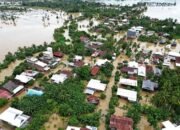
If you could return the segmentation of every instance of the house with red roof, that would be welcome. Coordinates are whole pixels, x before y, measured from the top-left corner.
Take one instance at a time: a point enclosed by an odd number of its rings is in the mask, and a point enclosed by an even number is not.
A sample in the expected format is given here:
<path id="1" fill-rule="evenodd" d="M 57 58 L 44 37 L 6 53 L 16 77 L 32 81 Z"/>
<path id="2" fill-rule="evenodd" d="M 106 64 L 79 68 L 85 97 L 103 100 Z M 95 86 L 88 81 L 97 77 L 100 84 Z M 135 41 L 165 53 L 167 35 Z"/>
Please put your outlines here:
<path id="1" fill-rule="evenodd" d="M 95 67 L 92 67 L 91 71 L 91 75 L 95 76 L 99 73 L 100 69 L 101 68 L 97 66 L 93 66 Z"/>
<path id="2" fill-rule="evenodd" d="M 110 122 L 110 126 L 111 130 L 133 130 L 133 120 L 130 118 L 126 117 L 122 117 L 114 115 L 111 115 Z"/>

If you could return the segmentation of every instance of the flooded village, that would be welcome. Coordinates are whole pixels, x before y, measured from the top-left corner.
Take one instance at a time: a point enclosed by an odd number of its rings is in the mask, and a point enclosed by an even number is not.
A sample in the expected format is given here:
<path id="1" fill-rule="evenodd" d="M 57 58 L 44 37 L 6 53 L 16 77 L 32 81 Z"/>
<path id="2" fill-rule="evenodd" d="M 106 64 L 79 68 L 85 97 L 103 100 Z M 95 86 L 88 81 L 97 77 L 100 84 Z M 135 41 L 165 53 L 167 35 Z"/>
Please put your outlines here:
<path id="1" fill-rule="evenodd" d="M 174 19 L 164 19 L 172 17 L 166 16 L 156 18 L 160 15 L 157 12 L 157 17 L 150 16 L 148 10 L 157 11 L 157 7 L 148 7 L 144 4 L 140 4 L 128 6 L 117 6 L 117 4 L 108 5 L 109 1 L 104 5 L 99 3 L 78 1 L 78 5 L 75 1 L 70 1 L 71 4 L 66 1 L 60 3 L 56 2 L 45 3 L 37 2 L 20 3 L 19 7 L 27 8 L 21 12 L 17 11 L 14 12 L 10 9 L 0 12 L 0 93 L 0 130 L 180 130 L 180 101 L 179 97 L 180 91 L 180 35 L 178 19 L 179 15 Z M 163 13 L 164 8 L 159 8 Z M 12 13 L 15 20 L 12 20 Z M 176 5 L 180 5 L 177 1 Z M 129 0 L 126 1 L 129 5 Z"/>

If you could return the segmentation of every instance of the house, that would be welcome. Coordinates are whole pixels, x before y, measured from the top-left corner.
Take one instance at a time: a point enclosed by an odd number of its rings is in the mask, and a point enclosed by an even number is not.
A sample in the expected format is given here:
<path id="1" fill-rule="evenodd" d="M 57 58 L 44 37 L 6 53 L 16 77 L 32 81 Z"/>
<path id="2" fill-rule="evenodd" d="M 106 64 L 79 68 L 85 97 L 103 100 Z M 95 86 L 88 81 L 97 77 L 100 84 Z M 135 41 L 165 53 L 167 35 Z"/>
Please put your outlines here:
<path id="1" fill-rule="evenodd" d="M 137 92 L 132 90 L 124 89 L 122 88 L 118 88 L 117 93 L 117 95 L 121 97 L 126 98 L 130 101 L 132 102 L 136 102 L 137 100 Z"/>
<path id="2" fill-rule="evenodd" d="M 156 64 L 157 64 L 161 61 L 163 61 L 164 57 L 163 53 L 161 52 L 156 52 L 152 54 L 152 61 Z"/>
<path id="3" fill-rule="evenodd" d="M 130 118 L 126 117 L 122 117 L 114 115 L 111 115 L 110 120 L 110 126 L 111 130 L 133 130 L 133 120 Z"/>
<path id="4" fill-rule="evenodd" d="M 22 75 L 30 77 L 34 77 L 38 75 L 39 73 L 39 72 L 31 70 L 27 70 L 23 72 L 19 75 Z"/>
<path id="5" fill-rule="evenodd" d="M 95 64 L 95 65 L 100 66 L 104 65 L 106 62 L 110 62 L 106 59 L 98 59 Z"/>
<path id="6" fill-rule="evenodd" d="M 107 85 L 102 83 L 101 82 L 100 80 L 92 79 L 91 79 L 87 85 L 87 88 L 95 91 L 105 91 Z"/>
<path id="7" fill-rule="evenodd" d="M 80 129 L 82 128 L 73 126 L 69 126 L 65 129 L 68 130 L 82 130 Z"/>
<path id="8" fill-rule="evenodd" d="M 29 57 L 27 58 L 26 59 L 27 63 L 34 65 L 35 63 L 36 61 L 37 63 L 38 59 L 34 57 Z"/>
<path id="9" fill-rule="evenodd" d="M 92 104 L 98 105 L 99 103 L 99 98 L 95 96 L 91 95 L 87 97 L 87 101 Z"/>
<path id="10" fill-rule="evenodd" d="M 163 130 L 180 130 L 180 125 L 178 126 L 174 124 L 172 124 L 169 120 L 167 121 L 162 122 L 162 124 L 164 128 L 161 129 Z"/>
<path id="11" fill-rule="evenodd" d="M 44 94 L 44 92 L 42 91 L 43 90 L 37 87 L 33 87 L 35 88 L 29 89 L 28 90 L 26 93 L 26 95 L 31 96 L 40 96 Z"/>
<path id="12" fill-rule="evenodd" d="M 16 83 L 12 81 L 9 81 L 3 85 L 2 88 L 6 90 L 10 93 L 13 95 L 11 96 L 15 95 L 24 89 L 24 86 Z"/>
<path id="13" fill-rule="evenodd" d="M 170 66 L 171 65 L 171 61 L 169 57 L 165 56 L 167 57 L 164 57 L 163 65 L 166 66 Z"/>
<path id="14" fill-rule="evenodd" d="M 135 61 L 131 61 L 129 62 L 128 63 L 128 67 L 133 68 L 138 68 L 138 63 Z"/>
<path id="15" fill-rule="evenodd" d="M 168 54 L 168 58 L 172 61 L 176 61 L 176 58 L 180 57 L 180 53 L 174 52 L 169 52 Z"/>
<path id="16" fill-rule="evenodd" d="M 150 65 L 146 65 L 146 73 L 153 73 L 153 67 Z"/>
<path id="17" fill-rule="evenodd" d="M 50 70 L 50 69 L 47 64 L 43 62 L 38 60 L 39 61 L 35 62 L 34 67 L 38 70 L 44 72 Z"/>
<path id="18" fill-rule="evenodd" d="M 59 58 L 63 58 L 64 54 L 61 52 L 53 52 L 53 56 Z"/>
<path id="19" fill-rule="evenodd" d="M 12 96 L 12 94 L 6 90 L 4 89 L 0 89 L 0 98 L 10 99 Z"/>
<path id="20" fill-rule="evenodd" d="M 137 80 L 131 79 L 120 78 L 119 84 L 130 86 L 132 86 L 136 87 L 137 85 Z"/>
<path id="21" fill-rule="evenodd" d="M 156 67 L 153 69 L 155 75 L 157 76 L 161 76 L 162 74 L 162 70 Z"/>
<path id="22" fill-rule="evenodd" d="M 153 91 L 158 88 L 158 83 L 153 82 L 150 80 L 143 80 L 142 89 L 150 91 Z"/>
<path id="23" fill-rule="evenodd" d="M 176 57 L 176 66 L 179 67 L 180 67 L 180 57 Z"/>
<path id="24" fill-rule="evenodd" d="M 134 29 L 128 29 L 127 34 L 127 38 L 132 38 L 133 39 L 137 37 L 137 35 L 138 35 L 136 30 Z"/>
<path id="25" fill-rule="evenodd" d="M 83 57 L 78 55 L 75 55 L 74 60 L 75 61 L 82 61 L 83 59 Z"/>
<path id="26" fill-rule="evenodd" d="M 34 80 L 34 78 L 29 76 L 27 76 L 23 74 L 19 75 L 16 75 L 15 80 L 16 80 L 24 84 L 26 84 L 32 80 Z"/>
<path id="27" fill-rule="evenodd" d="M 131 74 L 129 75 L 137 74 L 137 69 L 136 68 L 126 67 L 122 67 L 121 70 L 121 72 Z"/>
<path id="28" fill-rule="evenodd" d="M 5 111 L 0 114 L 0 120 L 5 122 L 13 126 L 20 128 L 25 127 L 27 125 L 30 118 L 30 116 L 26 115 L 23 114 L 23 111 L 10 107 L 9 108 L 5 110 Z"/>
<path id="29" fill-rule="evenodd" d="M 143 65 L 138 65 L 138 76 L 141 76 L 146 77 L 146 67 Z"/>
<path id="30" fill-rule="evenodd" d="M 95 67 L 92 67 L 91 71 L 91 75 L 95 76 L 99 73 L 100 69 L 101 68 L 97 66 L 93 66 Z"/>
<path id="31" fill-rule="evenodd" d="M 49 60 L 53 58 L 53 51 L 51 47 L 48 47 L 46 51 L 43 52 L 43 56 L 45 59 L 49 59 Z"/>
<path id="32" fill-rule="evenodd" d="M 89 130 L 97 130 L 97 127 L 91 126 L 86 126 L 86 129 Z"/>
<path id="33" fill-rule="evenodd" d="M 58 84 L 61 83 L 62 83 L 69 77 L 65 74 L 59 73 L 61 74 L 56 74 L 52 75 L 51 80 L 53 82 Z"/>

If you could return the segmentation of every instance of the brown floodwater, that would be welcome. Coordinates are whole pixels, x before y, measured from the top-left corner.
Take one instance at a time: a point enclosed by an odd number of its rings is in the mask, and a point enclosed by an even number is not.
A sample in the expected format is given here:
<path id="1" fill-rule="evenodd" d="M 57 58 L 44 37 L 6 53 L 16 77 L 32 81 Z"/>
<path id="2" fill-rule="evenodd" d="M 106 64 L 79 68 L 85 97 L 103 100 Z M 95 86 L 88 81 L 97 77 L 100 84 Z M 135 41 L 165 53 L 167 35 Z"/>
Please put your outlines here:
<path id="1" fill-rule="evenodd" d="M 15 52 L 18 48 L 19 47 L 30 46 L 33 44 L 39 45 L 44 43 L 45 42 L 49 43 L 54 40 L 53 39 L 53 35 L 54 29 L 63 26 L 64 23 L 68 16 L 67 14 L 61 11 L 49 11 L 38 9 L 32 9 L 26 12 L 0 12 L 0 60 L 1 62 L 4 58 L 5 54 L 9 52 Z M 12 16 L 16 18 L 14 22 L 10 19 Z M 3 19 L 2 16 L 6 16 Z"/>

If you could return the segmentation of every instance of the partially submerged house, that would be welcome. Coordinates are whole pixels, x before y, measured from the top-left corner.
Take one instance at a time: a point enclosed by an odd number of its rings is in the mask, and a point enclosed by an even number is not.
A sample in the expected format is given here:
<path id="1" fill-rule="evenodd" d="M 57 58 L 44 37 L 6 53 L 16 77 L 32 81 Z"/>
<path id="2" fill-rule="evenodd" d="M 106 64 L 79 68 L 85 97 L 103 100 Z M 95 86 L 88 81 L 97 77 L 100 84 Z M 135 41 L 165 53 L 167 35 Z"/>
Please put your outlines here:
<path id="1" fill-rule="evenodd" d="M 91 74 L 92 76 L 96 76 L 99 72 L 100 71 L 100 67 L 99 66 L 95 66 L 91 68 Z"/>
<path id="2" fill-rule="evenodd" d="M 87 97 L 87 101 L 92 104 L 98 105 L 100 101 L 99 102 L 99 98 L 93 95 L 91 95 Z"/>
<path id="3" fill-rule="evenodd" d="M 153 82 L 150 80 L 143 80 L 142 87 L 142 89 L 150 91 L 153 91 L 158 88 L 158 83 L 154 82 Z"/>
<path id="4" fill-rule="evenodd" d="M 136 102 L 137 100 L 137 92 L 132 90 L 124 89 L 122 88 L 118 88 L 117 93 L 117 95 L 123 98 L 125 98 L 132 102 Z"/>
<path id="5" fill-rule="evenodd" d="M 104 65 L 106 62 L 110 62 L 106 59 L 98 59 L 95 64 L 95 65 L 100 66 Z"/>
<path id="6" fill-rule="evenodd" d="M 18 84 L 18 83 L 11 81 L 9 81 L 3 85 L 2 88 L 3 89 L 7 90 L 11 95 L 12 96 L 13 96 L 24 90 L 24 86 L 22 84 Z"/>
<path id="7" fill-rule="evenodd" d="M 12 94 L 8 91 L 4 89 L 0 89 L 0 98 L 10 99 L 12 96 Z"/>
<path id="8" fill-rule="evenodd" d="M 177 125 L 172 123 L 168 120 L 163 122 L 162 123 L 162 124 L 164 128 L 161 129 L 163 130 L 180 130 L 180 124 L 178 127 Z"/>
<path id="9" fill-rule="evenodd" d="M 105 91 L 105 90 L 107 86 L 107 84 L 101 83 L 101 81 L 100 80 L 92 79 L 91 79 L 87 85 L 87 87 L 85 91 L 86 95 L 87 94 L 93 95 L 95 91 Z"/>
<path id="10" fill-rule="evenodd" d="M 56 84 L 62 83 L 69 77 L 65 74 L 61 73 L 60 74 L 56 74 L 52 75 L 51 80 L 53 83 L 58 83 Z"/>
<path id="11" fill-rule="evenodd" d="M 130 118 L 126 117 L 122 117 L 114 115 L 111 115 L 110 120 L 110 125 L 109 126 L 111 130 L 133 130 L 133 120 Z"/>
<path id="12" fill-rule="evenodd" d="M 0 114 L 0 120 L 5 122 L 15 127 L 20 128 L 25 127 L 27 125 L 30 118 L 30 116 L 23 114 L 23 111 L 10 107 L 9 108 L 5 110 L 5 111 Z"/>
<path id="13" fill-rule="evenodd" d="M 122 84 L 123 85 L 136 87 L 137 85 L 137 80 L 132 79 L 120 78 L 119 84 Z"/>
<path id="14" fill-rule="evenodd" d="M 34 78 L 29 76 L 23 75 L 25 74 L 19 74 L 21 75 L 16 75 L 15 80 L 16 80 L 23 84 L 26 84 L 32 80 L 34 80 Z"/>

